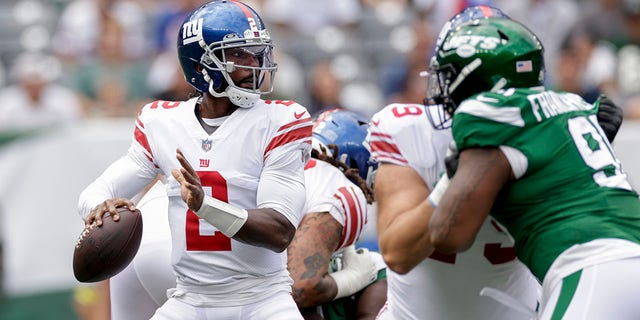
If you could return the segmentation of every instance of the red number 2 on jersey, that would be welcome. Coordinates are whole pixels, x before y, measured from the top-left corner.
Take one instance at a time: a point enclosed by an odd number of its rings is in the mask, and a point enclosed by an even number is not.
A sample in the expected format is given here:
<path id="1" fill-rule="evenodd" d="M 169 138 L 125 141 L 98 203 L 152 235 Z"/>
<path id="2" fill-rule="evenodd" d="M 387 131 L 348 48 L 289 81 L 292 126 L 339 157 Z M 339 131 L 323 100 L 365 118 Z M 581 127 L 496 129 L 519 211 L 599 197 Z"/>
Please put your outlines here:
<path id="1" fill-rule="evenodd" d="M 212 235 L 200 235 L 200 219 L 192 210 L 188 209 L 186 213 L 186 247 L 187 251 L 231 251 L 231 239 L 218 230 Z M 198 172 L 203 187 L 211 187 L 212 192 L 211 196 L 221 201 L 228 202 L 228 193 L 226 179 L 216 171 L 210 171 L 202 172 Z"/>

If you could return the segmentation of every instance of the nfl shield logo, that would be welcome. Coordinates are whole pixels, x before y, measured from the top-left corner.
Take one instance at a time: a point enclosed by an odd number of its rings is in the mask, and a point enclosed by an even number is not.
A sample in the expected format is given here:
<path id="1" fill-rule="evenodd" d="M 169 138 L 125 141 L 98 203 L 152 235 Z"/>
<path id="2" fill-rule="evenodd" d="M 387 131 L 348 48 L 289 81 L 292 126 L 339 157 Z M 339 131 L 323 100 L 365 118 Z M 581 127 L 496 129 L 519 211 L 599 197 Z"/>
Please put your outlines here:
<path id="1" fill-rule="evenodd" d="M 210 151 L 212 147 L 212 141 L 208 139 L 204 139 L 206 140 L 202 140 L 202 146 L 201 144 L 202 149 L 206 152 Z"/>

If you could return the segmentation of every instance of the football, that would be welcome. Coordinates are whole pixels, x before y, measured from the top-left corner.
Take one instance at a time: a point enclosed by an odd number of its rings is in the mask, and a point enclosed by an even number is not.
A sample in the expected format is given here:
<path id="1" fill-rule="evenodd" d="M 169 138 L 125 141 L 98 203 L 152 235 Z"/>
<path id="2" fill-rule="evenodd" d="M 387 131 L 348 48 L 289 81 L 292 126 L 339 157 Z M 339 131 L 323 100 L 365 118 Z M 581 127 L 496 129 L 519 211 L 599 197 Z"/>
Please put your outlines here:
<path id="1" fill-rule="evenodd" d="M 126 207 L 120 207 L 116 209 L 120 217 L 119 221 L 114 221 L 108 212 L 103 217 L 103 225 L 99 227 L 94 223 L 84 229 L 78 238 L 75 246 L 73 260 L 73 268 L 76 279 L 81 282 L 98 282 L 109 278 L 119 273 L 130 263 L 137 253 L 141 241 L 142 231 L 142 217 L 139 210 L 131 211 Z"/>

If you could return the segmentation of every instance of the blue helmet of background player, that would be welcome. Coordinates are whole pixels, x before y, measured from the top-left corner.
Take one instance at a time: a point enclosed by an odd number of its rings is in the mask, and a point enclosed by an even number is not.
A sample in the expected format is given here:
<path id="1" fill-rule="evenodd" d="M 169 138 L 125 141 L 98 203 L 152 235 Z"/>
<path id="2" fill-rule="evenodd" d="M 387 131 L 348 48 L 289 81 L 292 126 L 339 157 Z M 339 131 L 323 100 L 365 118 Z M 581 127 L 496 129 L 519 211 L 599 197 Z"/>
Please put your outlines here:
<path id="1" fill-rule="evenodd" d="M 353 111 L 338 108 L 326 111 L 320 114 L 315 121 L 312 136 L 312 142 L 314 149 L 322 152 L 323 147 L 329 154 L 332 150 L 326 147 L 332 144 L 337 146 L 338 154 L 333 156 L 338 160 L 350 167 L 358 169 L 358 175 L 371 184 L 373 173 L 377 167 L 377 163 L 371 159 L 370 153 L 365 144 L 365 139 L 367 134 L 368 122 L 367 118 Z"/>
<path id="2" fill-rule="evenodd" d="M 231 0 L 222 0 L 207 3 L 195 10 L 187 17 L 178 33 L 177 42 L 178 56 L 186 81 L 192 85 L 197 91 L 210 93 L 213 97 L 228 97 L 234 105 L 245 108 L 252 107 L 261 95 L 272 91 L 274 78 L 277 67 L 273 59 L 273 44 L 269 34 L 262 20 L 255 10 L 243 3 Z M 250 89 L 241 87 L 234 83 L 229 74 L 238 69 L 250 70 L 253 75 L 253 83 Z M 250 55 L 257 64 L 240 64 L 229 60 L 229 55 Z M 268 83 L 264 83 L 268 74 Z"/>

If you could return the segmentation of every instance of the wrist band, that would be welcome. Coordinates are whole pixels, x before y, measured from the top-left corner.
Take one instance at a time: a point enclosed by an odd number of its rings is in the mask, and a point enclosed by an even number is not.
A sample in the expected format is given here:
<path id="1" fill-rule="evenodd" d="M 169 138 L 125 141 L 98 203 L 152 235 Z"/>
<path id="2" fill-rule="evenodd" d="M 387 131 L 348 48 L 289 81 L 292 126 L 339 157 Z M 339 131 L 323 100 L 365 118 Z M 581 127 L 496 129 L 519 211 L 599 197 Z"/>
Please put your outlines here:
<path id="1" fill-rule="evenodd" d="M 205 196 L 200 209 L 195 213 L 201 218 L 205 220 L 215 227 L 224 234 L 229 237 L 233 237 L 244 224 L 248 218 L 248 214 L 247 210 L 238 208 L 232 205 L 209 196 Z"/>
<path id="2" fill-rule="evenodd" d="M 449 179 L 447 175 L 448 174 L 443 174 L 443 175 L 429 195 L 427 199 L 429 201 L 433 208 L 436 208 L 445 192 L 449 184 Z"/>
<path id="3" fill-rule="evenodd" d="M 348 296 L 352 295 L 361 289 L 359 283 L 357 274 L 352 270 L 341 270 L 328 275 L 333 278 L 336 284 L 337 291 L 336 296 L 332 299 L 335 300 Z"/>

